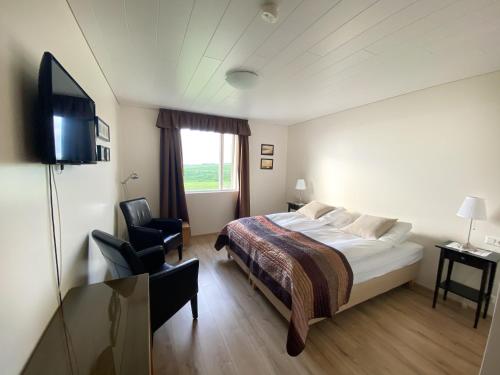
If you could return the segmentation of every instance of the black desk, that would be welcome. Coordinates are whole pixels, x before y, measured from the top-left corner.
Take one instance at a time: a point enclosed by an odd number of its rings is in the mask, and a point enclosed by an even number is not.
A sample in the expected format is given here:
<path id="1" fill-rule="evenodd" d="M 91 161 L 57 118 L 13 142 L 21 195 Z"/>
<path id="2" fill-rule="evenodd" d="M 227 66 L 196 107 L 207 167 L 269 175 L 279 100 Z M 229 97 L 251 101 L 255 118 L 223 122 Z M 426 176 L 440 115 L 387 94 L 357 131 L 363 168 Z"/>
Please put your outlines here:
<path id="1" fill-rule="evenodd" d="M 303 207 L 306 203 L 296 202 L 287 202 L 288 204 L 288 212 L 291 212 L 293 210 L 295 211 Z"/>
<path id="2" fill-rule="evenodd" d="M 147 274 L 130 277 L 71 289 L 66 295 L 63 301 L 63 309 L 59 308 L 56 312 L 39 341 L 23 371 L 24 375 L 39 374 L 64 375 L 71 374 L 115 374 L 146 375 L 151 373 L 149 303 L 149 278 Z"/>
<path id="3" fill-rule="evenodd" d="M 433 308 L 435 308 L 438 296 L 439 288 L 444 289 L 444 294 L 443 299 L 446 300 L 447 294 L 449 292 L 453 293 L 477 303 L 474 328 L 477 328 L 478 323 L 484 300 L 485 304 L 483 318 L 486 318 L 493 286 L 497 264 L 500 260 L 500 253 L 492 252 L 486 257 L 482 257 L 466 251 L 461 251 L 447 246 L 450 241 L 435 246 L 440 249 L 440 256 L 436 280 L 433 303 Z M 482 270 L 482 276 L 479 290 L 475 289 L 455 281 L 451 279 L 454 262 L 456 262 Z M 447 278 L 442 282 L 442 273 L 445 259 L 448 259 Z"/>

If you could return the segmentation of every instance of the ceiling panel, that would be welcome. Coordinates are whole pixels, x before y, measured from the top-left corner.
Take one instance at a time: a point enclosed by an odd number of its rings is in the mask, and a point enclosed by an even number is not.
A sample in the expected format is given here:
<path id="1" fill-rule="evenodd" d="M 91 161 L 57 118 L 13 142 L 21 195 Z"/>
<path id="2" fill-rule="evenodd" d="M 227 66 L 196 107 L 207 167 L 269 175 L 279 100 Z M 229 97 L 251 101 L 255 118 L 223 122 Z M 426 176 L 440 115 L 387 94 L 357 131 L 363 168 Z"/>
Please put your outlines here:
<path id="1" fill-rule="evenodd" d="M 403 44 L 410 45 L 417 45 L 418 38 L 423 34 L 428 33 L 432 33 L 443 25 L 448 22 L 453 22 L 458 19 L 465 18 L 474 11 L 483 9 L 499 1 L 495 0 L 478 0 L 476 1 L 466 0 L 456 1 L 449 5 L 436 11 L 425 17 L 409 25 L 396 33 L 377 42 L 370 46 L 369 50 L 375 53 L 380 53 L 389 52 L 398 46 Z M 469 25 L 465 30 L 472 30 L 475 26 Z"/>
<path id="2" fill-rule="evenodd" d="M 365 10 L 360 14 L 334 32 L 310 49 L 310 51 L 323 56 L 342 45 L 349 42 L 353 38 L 395 14 L 415 2 L 417 0 L 380 0 Z"/>
<path id="3" fill-rule="evenodd" d="M 317 20 L 313 25 L 300 35 L 290 44 L 274 58 L 262 69 L 261 73 L 268 74 L 281 70 L 283 66 L 290 63 L 299 56 L 304 53 L 314 45 L 332 33 L 355 17 L 366 9 L 372 4 L 376 3 L 377 0 L 353 0 L 351 1 L 342 1 L 338 3 Z"/>
<path id="4" fill-rule="evenodd" d="M 341 0 L 304 0 L 273 34 L 270 38 L 265 41 L 255 52 L 255 55 L 262 57 L 270 58 L 289 45 L 315 23 L 319 18 L 338 4 Z"/>
<path id="5" fill-rule="evenodd" d="M 158 3 L 159 7 L 158 12 L 158 18 L 156 34 L 157 44 L 157 52 L 160 59 L 164 62 L 168 62 L 176 63 L 181 51 L 194 3 L 194 0 L 160 0 Z"/>
<path id="6" fill-rule="evenodd" d="M 135 0 L 124 0 L 124 9 L 125 23 L 129 32 L 129 36 L 131 43 L 136 44 L 138 48 L 149 49 L 154 49 L 156 45 L 156 36 L 158 17 L 159 2 L 156 0 L 142 0 L 139 2 Z"/>
<path id="7" fill-rule="evenodd" d="M 242 0 L 233 0 L 230 3 L 220 23 L 205 52 L 205 56 L 221 60 L 225 58 L 231 49 L 257 14 L 259 10 L 258 4 L 254 1 Z"/>
<path id="8" fill-rule="evenodd" d="M 332 50 L 321 59 L 303 69 L 297 79 L 307 79 L 312 75 L 317 75 L 331 66 L 349 58 L 353 54 L 365 49 L 373 53 L 369 48 L 373 44 L 389 35 L 399 33 L 401 30 L 437 10 L 449 5 L 454 0 L 422 0 L 424 1 L 414 2 L 397 13 L 397 17 L 389 17 L 373 26 L 367 28 L 362 32 L 343 44 Z"/>
<path id="9" fill-rule="evenodd" d="M 206 0 L 204 1 L 195 1 L 194 7 L 188 24 L 175 75 L 176 83 L 175 87 L 179 94 L 183 92 L 189 84 L 218 26 L 230 2 L 229 0 Z"/>
<path id="10" fill-rule="evenodd" d="M 356 52 L 341 60 L 331 65 L 327 68 L 318 72 L 312 74 L 308 76 L 307 80 L 305 80 L 304 85 L 313 89 L 314 90 L 334 84 L 335 80 L 343 76 L 340 74 L 348 69 L 352 68 L 369 59 L 374 57 L 373 54 L 363 50 Z"/>
<path id="11" fill-rule="evenodd" d="M 195 73 L 191 79 L 190 83 L 185 92 L 184 97 L 188 99 L 195 99 L 202 87 L 204 87 L 221 62 L 220 60 L 215 59 L 208 57 L 202 57 L 200 62 Z"/>
<path id="12" fill-rule="evenodd" d="M 113 90 L 120 102 L 151 107 L 168 107 L 238 117 L 262 119 L 279 124 L 289 124 L 431 86 L 500 69 L 500 0 L 278 0 L 279 18 L 275 24 L 265 23 L 260 16 L 260 0 L 68 0 L 76 19 Z M 225 83 L 226 72 L 238 68 L 255 70 L 261 79 L 253 90 L 239 91 Z"/>
<path id="13" fill-rule="evenodd" d="M 425 45 L 428 50 L 433 51 L 444 51 L 448 49 L 461 48 L 474 48 L 474 46 L 481 44 L 481 41 L 487 41 L 491 40 L 490 36 L 496 34 L 500 25 L 500 3 L 495 3 L 483 9 L 469 12 L 466 17 L 461 17 L 450 22 L 446 23 L 431 33 L 426 33 L 416 41 L 422 45 Z M 467 27 L 470 23 L 483 25 L 482 27 L 471 29 Z"/>

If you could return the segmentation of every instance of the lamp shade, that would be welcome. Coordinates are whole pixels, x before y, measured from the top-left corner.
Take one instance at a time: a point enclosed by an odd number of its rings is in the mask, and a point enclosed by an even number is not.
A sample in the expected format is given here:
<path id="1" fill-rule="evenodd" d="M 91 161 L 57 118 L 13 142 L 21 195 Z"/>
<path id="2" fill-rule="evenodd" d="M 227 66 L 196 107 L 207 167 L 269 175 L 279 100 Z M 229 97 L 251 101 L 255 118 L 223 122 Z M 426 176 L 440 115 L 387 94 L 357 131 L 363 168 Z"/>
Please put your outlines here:
<path id="1" fill-rule="evenodd" d="M 467 196 L 464 200 L 462 204 L 457 213 L 457 216 L 470 219 L 479 220 L 486 220 L 486 212 L 485 199 L 477 197 Z"/>
<path id="2" fill-rule="evenodd" d="M 306 184 L 304 179 L 297 179 L 296 185 L 295 188 L 297 190 L 306 190 Z"/>

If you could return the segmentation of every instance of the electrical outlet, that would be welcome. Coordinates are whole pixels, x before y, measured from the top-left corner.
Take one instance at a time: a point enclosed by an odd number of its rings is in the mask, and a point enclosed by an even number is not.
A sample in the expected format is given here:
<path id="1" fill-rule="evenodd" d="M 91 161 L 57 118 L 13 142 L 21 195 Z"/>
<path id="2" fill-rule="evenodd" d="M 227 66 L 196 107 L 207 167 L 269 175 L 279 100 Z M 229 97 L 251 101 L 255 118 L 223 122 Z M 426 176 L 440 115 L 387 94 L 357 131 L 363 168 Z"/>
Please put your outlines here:
<path id="1" fill-rule="evenodd" d="M 486 236 L 485 239 L 485 243 L 490 245 L 500 247 L 500 238 L 492 236 Z"/>

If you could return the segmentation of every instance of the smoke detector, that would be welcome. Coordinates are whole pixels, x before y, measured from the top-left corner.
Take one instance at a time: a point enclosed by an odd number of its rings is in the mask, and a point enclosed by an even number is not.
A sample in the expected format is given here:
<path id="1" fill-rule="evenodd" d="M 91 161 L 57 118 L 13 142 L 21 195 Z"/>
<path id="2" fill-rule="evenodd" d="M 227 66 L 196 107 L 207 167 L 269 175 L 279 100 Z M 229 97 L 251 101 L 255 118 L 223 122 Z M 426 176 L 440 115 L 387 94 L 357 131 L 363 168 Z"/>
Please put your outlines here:
<path id="1" fill-rule="evenodd" d="M 268 3 L 264 3 L 261 7 L 261 16 L 264 21 L 268 23 L 273 24 L 277 22 L 278 18 L 278 7 L 276 3 L 272 2 L 266 2 Z"/>
<path id="2" fill-rule="evenodd" d="M 257 84 L 258 76 L 255 72 L 251 71 L 243 70 L 234 70 L 226 73 L 226 82 L 235 88 L 244 90 L 253 88 Z"/>

